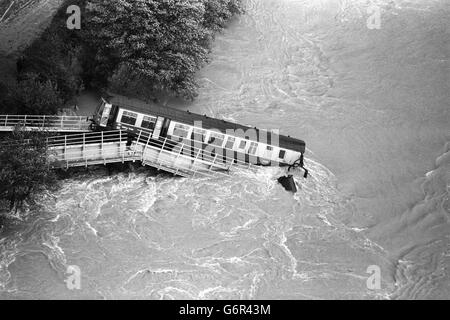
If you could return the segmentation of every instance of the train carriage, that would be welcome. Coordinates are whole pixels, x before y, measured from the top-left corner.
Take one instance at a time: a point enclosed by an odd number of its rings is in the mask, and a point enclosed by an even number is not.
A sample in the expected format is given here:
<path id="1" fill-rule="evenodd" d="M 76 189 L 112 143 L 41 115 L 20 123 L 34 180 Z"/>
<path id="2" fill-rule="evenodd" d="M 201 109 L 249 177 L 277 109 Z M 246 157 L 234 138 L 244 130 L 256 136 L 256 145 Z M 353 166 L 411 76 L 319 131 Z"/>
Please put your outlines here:
<path id="1" fill-rule="evenodd" d="M 153 103 L 147 103 L 119 96 L 115 96 L 108 99 L 103 99 L 97 109 L 94 118 L 95 124 L 102 130 L 115 129 L 126 130 L 133 133 L 136 139 L 156 145 L 177 155 L 182 154 L 184 159 L 201 160 L 205 163 L 214 161 L 214 163 L 222 162 L 226 165 L 231 158 L 236 162 L 260 165 L 292 166 L 296 164 L 303 168 L 303 157 L 305 150 L 305 142 L 288 136 L 281 135 L 276 132 L 264 130 L 185 111 L 175 109 Z"/>

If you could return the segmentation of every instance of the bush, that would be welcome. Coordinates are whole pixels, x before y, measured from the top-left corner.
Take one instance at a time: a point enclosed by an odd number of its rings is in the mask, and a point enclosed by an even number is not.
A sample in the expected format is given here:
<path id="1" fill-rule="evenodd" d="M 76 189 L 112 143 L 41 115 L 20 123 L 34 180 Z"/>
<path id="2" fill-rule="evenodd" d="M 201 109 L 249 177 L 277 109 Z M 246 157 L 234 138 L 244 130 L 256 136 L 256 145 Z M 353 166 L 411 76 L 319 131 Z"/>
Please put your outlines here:
<path id="1" fill-rule="evenodd" d="M 149 84 L 148 89 L 156 91 L 167 91 L 191 100 L 195 97 L 198 85 L 195 80 L 195 74 L 208 60 L 208 55 L 213 34 L 225 26 L 225 22 L 229 20 L 233 15 L 242 12 L 242 5 L 240 0 L 202 0 L 192 1 L 170 0 L 129 1 L 117 0 L 93 0 L 88 3 L 86 12 L 87 30 L 86 38 L 91 48 L 98 47 L 95 58 L 98 62 L 97 72 L 108 75 L 109 82 L 120 88 L 138 86 L 142 81 Z"/>
<path id="2" fill-rule="evenodd" d="M 15 104 L 13 99 L 13 95 L 11 95 L 11 85 L 7 83 L 4 83 L 0 82 L 0 114 L 16 113 L 16 109 Z"/>
<path id="3" fill-rule="evenodd" d="M 192 100 L 196 95 L 198 86 L 195 79 L 195 74 L 208 60 L 211 42 L 215 33 L 223 28 L 231 17 L 242 12 L 242 0 L 145 0 L 67 0 L 61 8 L 44 34 L 26 50 L 22 73 L 32 72 L 38 74 L 42 80 L 48 80 L 57 85 L 60 96 L 65 102 L 74 96 L 83 86 L 87 88 L 102 89 L 109 86 L 119 88 L 123 92 L 165 91 Z M 69 30 L 64 27 L 68 16 L 65 10 L 70 3 L 80 6 L 82 13 L 82 30 Z"/>
<path id="4" fill-rule="evenodd" d="M 60 98 L 65 102 L 72 99 L 84 86 L 83 77 L 83 59 L 89 60 L 89 57 L 85 57 L 85 47 L 83 39 L 83 33 L 79 30 L 70 30 L 66 28 L 66 21 L 68 17 L 66 13 L 66 9 L 68 5 L 76 4 L 83 8 L 85 0 L 66 0 L 55 15 L 49 27 L 43 32 L 41 36 L 25 49 L 19 63 L 20 65 L 18 79 L 20 81 L 29 73 L 37 74 L 42 81 L 50 81 L 57 86 Z"/>
<path id="5" fill-rule="evenodd" d="M 243 13 L 243 6 L 241 0 L 204 0 L 205 7 L 204 26 L 208 29 L 216 32 L 219 31 L 225 27 L 227 22 L 235 15 Z"/>
<path id="6" fill-rule="evenodd" d="M 0 144 L 0 203 L 7 206 L 10 211 L 21 207 L 25 200 L 31 200 L 40 192 L 47 188 L 52 188 L 55 186 L 56 178 L 49 165 L 49 154 L 46 142 L 47 133 L 43 132 L 28 132 L 17 129 Z"/>
<path id="7" fill-rule="evenodd" d="M 59 108 L 63 107 L 63 101 L 60 96 L 56 86 L 52 81 L 39 79 L 38 75 L 30 73 L 32 74 L 26 74 L 24 79 L 10 88 L 8 103 L 13 104 L 17 113 L 26 114 L 56 114 Z"/>

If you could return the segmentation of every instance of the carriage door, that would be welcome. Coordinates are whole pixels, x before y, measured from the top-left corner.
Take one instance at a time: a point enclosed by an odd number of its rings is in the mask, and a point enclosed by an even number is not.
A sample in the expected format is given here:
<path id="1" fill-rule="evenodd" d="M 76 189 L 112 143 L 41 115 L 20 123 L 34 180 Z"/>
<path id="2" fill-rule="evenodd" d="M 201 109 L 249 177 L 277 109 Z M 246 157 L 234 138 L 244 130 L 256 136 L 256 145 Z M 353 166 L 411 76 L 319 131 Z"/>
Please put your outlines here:
<path id="1" fill-rule="evenodd" d="M 112 104 L 111 104 L 104 102 L 103 104 L 103 108 L 100 119 L 99 124 L 99 126 L 103 127 L 107 127 L 111 112 L 112 108 Z"/>
<path id="2" fill-rule="evenodd" d="M 266 148 L 264 152 L 263 159 L 261 161 L 263 165 L 269 165 L 271 161 L 273 151 L 273 147 L 271 146 L 266 146 Z"/>
<path id="3" fill-rule="evenodd" d="M 157 117 L 157 119 L 154 130 L 153 129 L 152 139 L 159 139 L 165 118 L 163 117 Z"/>
<path id="4" fill-rule="evenodd" d="M 167 137 L 168 130 L 171 122 L 171 119 L 165 118 L 160 134 L 160 136 L 165 138 L 166 137 Z"/>

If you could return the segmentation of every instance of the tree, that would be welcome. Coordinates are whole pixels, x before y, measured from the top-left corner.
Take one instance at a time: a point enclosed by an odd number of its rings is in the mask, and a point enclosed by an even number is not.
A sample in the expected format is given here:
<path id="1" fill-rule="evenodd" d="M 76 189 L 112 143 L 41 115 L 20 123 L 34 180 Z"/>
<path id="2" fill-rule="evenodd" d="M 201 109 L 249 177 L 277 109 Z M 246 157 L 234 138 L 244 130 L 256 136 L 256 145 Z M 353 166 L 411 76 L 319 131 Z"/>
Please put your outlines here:
<path id="1" fill-rule="evenodd" d="M 194 74 L 207 62 L 213 37 L 216 32 L 220 31 L 233 16 L 242 12 L 241 0 L 67 0 L 55 16 L 52 22 L 39 39 L 24 51 L 24 58 L 19 76 L 21 80 L 30 72 L 39 76 L 39 83 L 48 85 L 47 90 L 52 86 L 64 101 L 68 101 L 83 87 L 96 89 L 119 88 L 122 93 L 135 92 L 146 95 L 161 91 L 191 100 L 195 97 L 198 87 Z M 82 10 L 82 30 L 70 30 L 60 26 L 65 25 L 67 17 L 66 10 L 68 4 L 77 4 Z"/>
<path id="2" fill-rule="evenodd" d="M 70 100 L 84 87 L 82 62 L 81 59 L 89 60 L 89 57 L 85 57 L 84 44 L 81 30 L 71 30 L 66 27 L 68 17 L 66 10 L 69 5 L 78 5 L 82 8 L 85 4 L 85 0 L 65 0 L 54 16 L 50 24 L 42 34 L 36 39 L 23 51 L 18 70 L 18 80 L 26 78 L 28 73 L 38 74 L 41 82 L 51 81 L 52 84 L 58 88 L 59 97 L 65 102 Z"/>
<path id="3" fill-rule="evenodd" d="M 4 83 L 0 82 L 0 114 L 7 114 L 12 112 L 13 114 L 16 110 L 16 108 L 14 105 L 11 94 L 10 93 L 11 84 L 9 83 Z"/>
<path id="4" fill-rule="evenodd" d="M 215 32 L 219 31 L 225 27 L 227 22 L 234 16 L 243 13 L 243 6 L 241 0 L 204 0 L 205 10 L 204 23 L 203 23 L 206 28 Z"/>
<path id="5" fill-rule="evenodd" d="M 96 59 L 98 67 L 96 71 L 100 74 L 108 73 L 109 79 L 113 81 L 116 87 L 129 87 L 131 83 L 144 80 L 151 85 L 150 90 L 171 92 L 188 99 L 192 99 L 196 93 L 197 85 L 194 75 L 207 61 L 212 37 L 215 31 L 224 26 L 224 22 L 234 14 L 239 13 L 240 0 L 109 0 L 93 0 L 88 2 L 86 15 L 88 38 L 91 47 L 97 47 Z M 127 79 L 125 83 L 119 82 Z"/>
<path id="6" fill-rule="evenodd" d="M 109 68 L 113 73 L 127 70 L 129 77 L 137 79 L 144 77 L 153 84 L 152 90 L 168 90 L 185 97 L 191 98 L 196 86 L 193 75 L 207 59 L 208 49 L 206 45 L 208 36 L 208 32 L 203 26 L 204 7 L 200 1 L 187 1 L 173 0 L 163 1 L 149 0 L 145 1 L 103 0 L 97 0 L 90 3 L 87 18 L 88 28 L 91 32 L 89 38 L 98 49 L 96 58 L 101 66 Z"/>
<path id="7" fill-rule="evenodd" d="M 56 114 L 58 110 L 63 104 L 63 102 L 59 95 L 56 85 L 51 80 L 40 80 L 38 75 L 33 73 L 29 73 L 24 76 L 25 77 L 10 89 L 10 103 L 13 103 L 17 112 L 24 114 Z"/>
<path id="8" fill-rule="evenodd" d="M 47 188 L 55 187 L 56 177 L 49 165 L 49 153 L 46 141 L 47 133 L 35 131 L 24 131 L 20 129 L 16 129 L 12 134 L 4 139 L 0 144 L 0 202 L 7 205 L 9 210 L 17 209 L 21 207 L 25 200 L 34 200 L 32 198 Z"/>

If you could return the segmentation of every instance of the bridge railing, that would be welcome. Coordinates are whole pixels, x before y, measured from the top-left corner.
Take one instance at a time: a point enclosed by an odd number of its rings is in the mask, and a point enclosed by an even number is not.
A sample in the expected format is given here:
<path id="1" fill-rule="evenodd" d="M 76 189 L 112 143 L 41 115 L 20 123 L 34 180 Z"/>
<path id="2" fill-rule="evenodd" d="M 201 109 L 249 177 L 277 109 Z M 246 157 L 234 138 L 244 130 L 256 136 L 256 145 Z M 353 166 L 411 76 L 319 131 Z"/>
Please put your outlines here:
<path id="1" fill-rule="evenodd" d="M 67 135 L 56 136 L 47 138 L 47 143 L 49 147 L 53 147 L 62 146 L 66 147 L 68 146 L 79 145 L 83 146 L 87 144 L 117 142 L 126 141 L 128 137 L 128 133 L 126 131 L 118 130 L 108 131 L 95 132 L 83 133 Z"/>
<path id="2" fill-rule="evenodd" d="M 224 174 L 233 167 L 252 168 L 258 158 L 255 156 L 242 153 L 238 153 L 234 150 L 216 146 L 214 150 L 206 144 L 190 139 L 184 139 L 180 141 L 172 140 L 177 138 L 171 137 L 152 139 L 153 130 L 141 130 L 135 135 L 130 135 L 129 130 L 116 130 L 114 131 L 105 131 L 56 136 L 47 138 L 47 144 L 50 150 L 51 160 L 57 167 L 66 167 L 102 163 L 140 160 L 145 164 L 177 174 L 185 176 L 194 176 L 198 174 L 208 176 L 213 176 L 219 174 Z M 149 148 L 156 152 L 148 153 Z"/>
<path id="3" fill-rule="evenodd" d="M 48 128 L 56 130 L 88 130 L 89 128 L 90 122 L 87 117 L 79 116 L 66 116 L 44 115 L 0 115 L 0 129 L 3 127 L 12 128 L 18 126 L 37 128 L 41 128 L 44 129 Z"/>
<path id="4" fill-rule="evenodd" d="M 175 165 L 177 158 L 184 157 L 192 160 L 191 169 L 193 170 L 192 174 L 195 175 L 201 169 L 196 165 L 201 163 L 207 166 L 202 169 L 213 174 L 219 172 L 216 170 L 228 171 L 233 167 L 249 168 L 254 167 L 254 163 L 245 161 L 245 157 L 249 160 L 256 161 L 257 157 L 242 153 L 238 154 L 234 150 L 217 146 L 210 146 L 209 148 L 205 148 L 206 144 L 190 139 L 184 139 L 178 142 L 173 140 L 169 137 L 162 139 L 152 139 L 152 130 L 142 130 L 138 133 L 137 142 L 143 146 L 142 155 L 145 162 L 145 152 L 147 148 L 154 148 L 163 151 L 170 152 L 175 156 L 173 161 L 169 161 L 165 165 Z M 156 159 L 157 162 L 162 160 Z"/>
<path id="5" fill-rule="evenodd" d="M 219 155 L 216 160 L 222 160 L 227 163 L 247 168 L 254 166 L 259 161 L 259 163 L 274 163 L 274 160 L 259 156 L 248 154 L 244 152 L 240 152 L 230 148 L 209 144 L 192 139 L 187 138 L 183 138 L 182 142 L 184 142 L 186 149 L 189 147 L 196 152 L 201 151 L 206 151 L 201 153 L 202 156 L 205 161 L 214 161 L 215 156 L 209 156 L 208 158 L 207 150 L 205 150 L 205 145 L 210 145 L 209 150 L 212 146 L 217 150 L 222 151 L 226 156 Z M 125 130 L 132 131 L 138 138 L 139 142 L 145 144 L 148 142 L 149 146 L 160 147 L 163 143 L 167 148 L 171 148 L 177 145 L 180 146 L 181 142 L 174 141 L 178 138 L 176 137 L 168 137 L 164 140 L 158 139 L 150 139 L 153 134 L 153 129 L 145 129 L 127 124 L 120 127 Z M 234 157 L 236 153 L 237 157 Z M 228 155 L 234 155 L 231 157 Z"/>
<path id="6" fill-rule="evenodd" d="M 47 139 L 51 157 L 52 167 L 55 167 L 87 166 L 90 164 L 104 164 L 114 162 L 123 162 L 139 158 L 136 154 L 130 150 L 131 145 L 127 146 L 129 140 L 127 131 L 107 131 L 52 137 Z"/>

